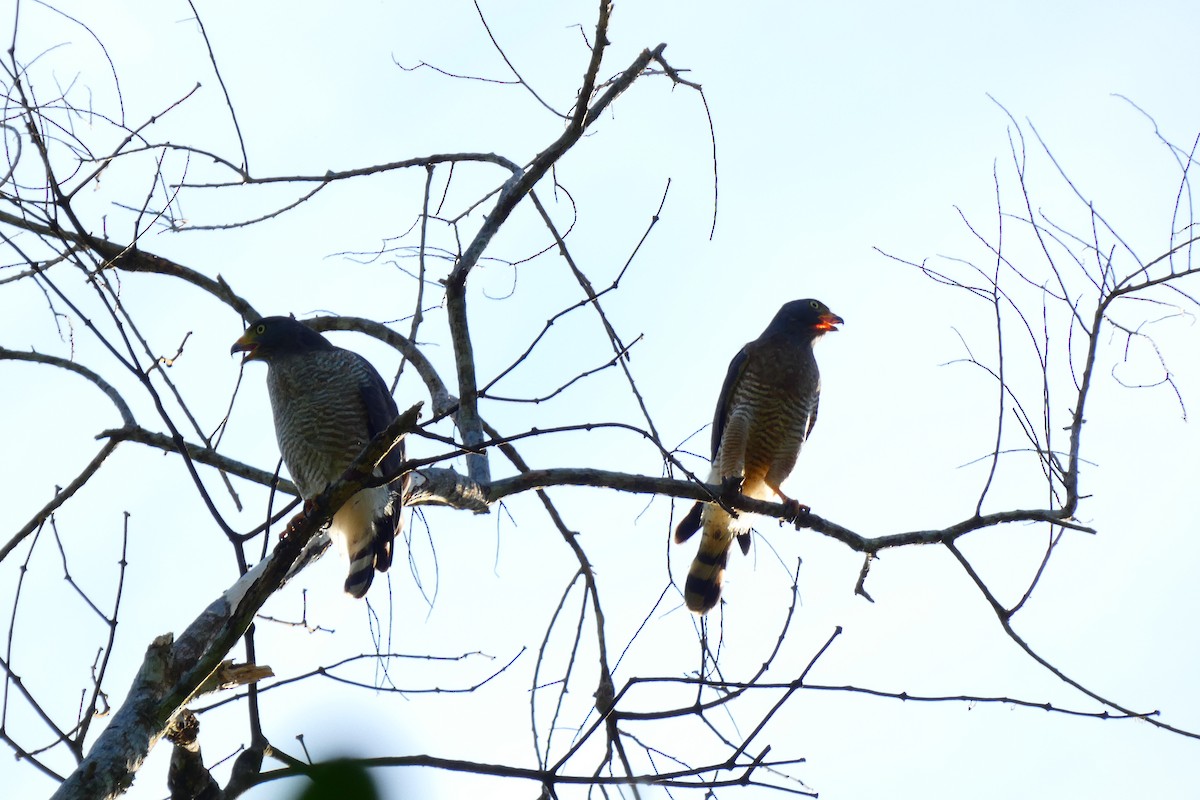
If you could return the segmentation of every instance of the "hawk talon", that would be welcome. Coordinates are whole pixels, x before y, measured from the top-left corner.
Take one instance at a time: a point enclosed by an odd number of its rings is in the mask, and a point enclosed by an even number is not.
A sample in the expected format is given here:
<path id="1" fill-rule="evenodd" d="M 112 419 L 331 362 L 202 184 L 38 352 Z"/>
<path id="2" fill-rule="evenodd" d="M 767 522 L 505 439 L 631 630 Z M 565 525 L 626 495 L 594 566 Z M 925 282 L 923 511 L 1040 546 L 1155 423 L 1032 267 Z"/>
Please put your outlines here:
<path id="1" fill-rule="evenodd" d="M 315 501 L 311 499 L 304 501 L 301 510 L 290 520 L 285 528 L 280 535 L 280 541 L 285 540 L 291 535 L 295 534 L 316 507 Z"/>
<path id="2" fill-rule="evenodd" d="M 744 482 L 744 477 L 740 475 L 725 477 L 721 482 L 721 496 L 724 498 L 729 498 L 741 495 Z"/>
<path id="3" fill-rule="evenodd" d="M 810 507 L 788 497 L 783 503 L 785 510 L 785 515 L 780 522 L 797 523 L 801 516 L 805 516 L 812 512 Z"/>
<path id="4" fill-rule="evenodd" d="M 284 530 L 281 532 L 279 537 L 280 541 L 284 541 L 297 532 L 308 515 L 302 511 L 294 516 L 288 523 Z"/>

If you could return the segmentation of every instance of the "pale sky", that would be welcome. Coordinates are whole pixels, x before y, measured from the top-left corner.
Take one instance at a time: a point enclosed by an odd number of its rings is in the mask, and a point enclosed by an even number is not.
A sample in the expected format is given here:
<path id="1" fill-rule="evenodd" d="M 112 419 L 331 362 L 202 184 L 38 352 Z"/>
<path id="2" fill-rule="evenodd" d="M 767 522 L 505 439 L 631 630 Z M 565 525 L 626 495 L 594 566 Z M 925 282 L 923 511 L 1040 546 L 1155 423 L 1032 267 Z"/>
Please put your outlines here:
<path id="1" fill-rule="evenodd" d="M 868 536 L 946 526 L 973 514 L 995 437 L 996 384 L 960 358 L 996 359 L 990 305 L 937 283 L 879 251 L 970 279 L 964 258 L 990 270 L 995 261 L 959 216 L 995 241 L 997 179 L 1006 210 L 1020 214 L 1009 140 L 1023 132 L 1034 212 L 1087 239 L 1091 220 L 1033 137 L 1034 127 L 1081 192 L 1144 261 L 1167 249 L 1181 173 L 1140 106 L 1169 141 L 1188 149 L 1200 131 L 1194 9 L 1184 2 L 801 3 L 616 3 L 602 75 L 618 74 L 644 48 L 667 42 L 667 60 L 704 88 L 716 138 L 720 201 L 714 237 L 712 152 L 706 112 L 696 92 L 644 75 L 557 168 L 570 200 L 546 179 L 537 191 L 569 238 L 572 254 L 599 289 L 617 277 L 671 184 L 660 220 L 604 308 L 633 353 L 630 368 L 665 443 L 676 446 L 707 424 L 730 357 L 789 299 L 818 296 L 847 322 L 817 348 L 824 383 L 820 420 L 787 486 L 816 513 Z M 1194 504 L 1200 379 L 1194 305 L 1171 306 L 1120 306 L 1123 325 L 1145 322 L 1178 387 L 1188 418 L 1170 387 L 1127 388 L 1162 377 L 1153 349 L 1106 330 L 1088 408 L 1080 521 L 1098 534 L 1068 532 L 1014 626 L 1037 653 L 1095 693 L 1200 734 L 1194 613 L 1200 548 Z M 427 604 L 402 555 L 369 597 L 402 654 L 484 654 L 455 664 L 393 660 L 387 670 L 404 697 L 312 679 L 262 694 L 267 737 L 300 757 L 299 734 L 313 757 L 425 754 L 535 767 L 529 700 L 538 647 L 577 564 L 531 494 L 483 516 L 428 507 L 409 527 Z M 257 176 L 318 174 L 436 153 L 491 151 L 523 164 L 558 135 L 563 124 L 523 89 L 398 69 L 425 61 L 452 73 L 509 80 L 471 5 L 358 2 L 337 5 L 198 4 Z M 836 628 L 844 630 L 810 676 L 812 682 L 918 695 L 1006 697 L 1092 713 L 1105 710 L 1037 665 L 1015 645 L 945 547 L 886 550 L 866 581 L 875 604 L 853 594 L 862 559 L 834 540 L 765 523 L 751 557 L 733 556 L 726 581 L 721 669 L 728 680 L 748 678 L 772 650 L 791 597 L 791 572 L 800 558 L 800 606 L 768 679 L 794 679 Z M 807 762 L 788 771 L 823 798 L 1190 798 L 1199 744 L 1133 720 L 1105 721 L 1001 704 L 921 703 L 814 690 L 794 696 L 755 742 Z M 351 255 L 393 246 L 419 214 L 424 169 L 332 185 L 306 205 L 266 223 L 232 230 L 195 230 L 256 217 L 296 198 L 295 186 L 186 191 L 178 200 L 185 230 L 147 234 L 141 247 L 226 281 L 264 313 L 334 313 L 380 319 L 406 334 L 415 298 L 412 261 Z M 124 511 L 129 511 L 129 556 L 116 647 L 104 688 L 118 706 L 152 637 L 181 630 L 238 576 L 228 548 L 177 459 L 127 443 L 56 519 L 73 577 L 109 610 L 116 580 Z M 699 665 L 696 622 L 668 580 L 682 581 L 695 545 L 669 546 L 670 502 L 594 490 L 550 491 L 597 571 L 610 649 L 618 686 L 633 676 L 686 676 Z M 187 3 L 128 3 L 102 11 L 79 1 L 56 6 L 89 25 L 111 56 L 127 121 L 136 126 L 201 87 L 146 134 L 240 160 L 234 129 Z M 95 388 L 46 366 L 0 362 L 0 469 L 8 539 L 95 454 L 95 434 L 120 420 Z M 64 582 L 59 552 L 48 530 L 33 552 L 13 630 L 8 621 L 28 543 L 0 563 L 1 629 L 18 673 L 61 725 L 70 727 L 106 629 Z M 230 309 L 160 277 L 124 276 L 121 295 L 165 354 L 192 332 L 171 375 L 207 431 L 222 419 L 239 376 L 228 350 L 243 324 Z M 527 264 L 482 263 L 468 286 L 480 374 L 490 378 L 522 352 L 549 316 L 580 297 L 564 262 L 551 252 Z M 257 652 L 284 679 L 372 649 L 367 607 L 341 596 L 342 565 L 331 554 L 282 590 L 263 613 L 295 621 L 306 589 L 309 621 L 335 633 L 260 623 Z M 552 107 L 568 112 L 587 59 L 596 3 L 484 3 L 482 9 L 512 63 Z M 111 117 L 118 113 L 111 70 L 89 34 L 40 6 L 24 3 L 15 51 L 41 99 L 60 92 Z M 619 373 L 610 369 L 542 405 L 486 403 L 482 413 L 504 433 L 589 421 L 644 423 Z M 73 357 L 109 376 L 121 373 L 84 330 L 60 340 L 41 290 L 28 281 L 0 285 L 1 346 Z M 497 393 L 537 396 L 612 357 L 594 314 L 575 312 Z M 593 431 L 524 442 L 519 448 L 533 467 L 588 466 L 659 476 L 658 451 L 636 435 Z M 1006 603 L 1015 603 L 1038 570 L 1046 528 L 1015 526 L 970 534 L 961 547 Z M 261 366 L 247 366 L 221 452 L 268 470 L 277 460 Z M 97 231 L 125 241 L 130 217 L 113 203 L 141 204 L 153 174 L 146 157 L 124 161 L 77 201 Z M 377 772 L 392 797 L 536 797 L 538 787 L 420 770 Z M 1037 507 L 1047 501 L 1032 458 L 1005 457 L 984 511 Z M 689 764 L 721 753 L 711 733 L 694 720 L 628 729 Z M 249 741 L 244 700 L 201 715 L 201 744 L 210 765 Z M 560 754 L 586 717 L 596 674 L 589 626 L 553 748 Z M 485 255 L 518 260 L 552 243 L 526 203 Z M 505 177 L 493 167 L 458 168 L 445 207 L 453 214 Z M 0 783 L 12 797 L 48 797 L 54 782 L 0 753 Z M 1008 328 L 1009 369 L 1020 396 L 1041 398 L 1023 331 Z M 267 493 L 236 481 L 247 511 L 237 514 L 212 470 L 202 474 L 238 530 L 261 519 Z M 1063 329 L 1051 341 L 1055 422 L 1061 427 L 1073 398 Z M 442 308 L 430 310 L 421 346 L 449 382 L 454 367 Z M 127 796 L 164 798 L 170 746 L 158 745 Z M 8 731 L 30 749 L 51 743 L 9 684 Z M 365 354 L 390 379 L 399 357 L 367 337 L 336 333 L 334 342 Z M 1004 246 L 1041 281 L 1049 279 L 1042 259 L 1007 219 Z M 174 152 L 164 162 L 169 181 L 233 178 Z M 779 694 L 764 692 L 719 725 L 745 735 Z M 560 675 L 573 622 L 557 628 L 542 680 Z M 422 694 L 417 689 L 470 687 L 525 649 L 509 671 L 473 694 Z M 76 134 L 102 152 L 114 139 L 109 127 L 75 117 Z M 408 370 L 396 391 L 401 409 L 428 396 Z M 140 423 L 160 429 L 145 396 L 124 381 Z M 1010 289 L 1040 321 L 1039 293 L 1011 278 Z M 288 797 L 293 786 L 277 782 L 244 795 L 254 800 Z M 544 690 L 537 712 L 543 738 L 557 696 Z M 666 691 L 631 697 L 629 709 L 661 707 Z M 443 452 L 435 443 L 410 442 L 410 454 Z M 64 774 L 73 764 L 61 752 L 45 760 Z M 1075 272 L 1073 288 L 1087 303 L 1090 285 Z M 368 665 L 354 675 L 371 684 L 384 678 Z M 469 237 L 483 218 L 478 209 L 460 228 Z M 706 452 L 707 428 L 686 449 Z M 1008 447 L 1022 445 L 1009 413 Z M 752 788 L 720 797 L 769 797 Z M 579 614 L 577 588 L 563 616 Z"/>

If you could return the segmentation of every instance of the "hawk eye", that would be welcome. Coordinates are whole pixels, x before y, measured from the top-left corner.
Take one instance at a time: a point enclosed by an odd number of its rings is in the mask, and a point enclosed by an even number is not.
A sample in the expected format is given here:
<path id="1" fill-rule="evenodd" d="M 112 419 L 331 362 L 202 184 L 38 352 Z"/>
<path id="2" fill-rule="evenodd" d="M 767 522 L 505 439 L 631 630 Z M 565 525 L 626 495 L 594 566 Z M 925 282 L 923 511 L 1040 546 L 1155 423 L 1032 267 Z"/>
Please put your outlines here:
<path id="1" fill-rule="evenodd" d="M 266 325 L 260 324 L 255 329 L 257 334 L 260 335 L 264 334 L 266 330 Z"/>

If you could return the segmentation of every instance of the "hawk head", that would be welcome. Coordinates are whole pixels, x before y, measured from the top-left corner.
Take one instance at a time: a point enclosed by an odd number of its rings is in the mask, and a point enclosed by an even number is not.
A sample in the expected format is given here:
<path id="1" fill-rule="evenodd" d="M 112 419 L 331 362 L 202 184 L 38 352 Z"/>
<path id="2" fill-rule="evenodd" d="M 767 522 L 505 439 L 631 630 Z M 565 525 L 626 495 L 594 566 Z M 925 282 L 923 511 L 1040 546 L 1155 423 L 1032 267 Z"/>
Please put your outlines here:
<path id="1" fill-rule="evenodd" d="M 833 312 L 821 301 L 814 299 L 804 299 L 787 302 L 781 307 L 767 328 L 766 335 L 779 334 L 817 338 L 827 332 L 838 331 L 837 324 L 844 324 L 844 320 Z"/>
<path id="2" fill-rule="evenodd" d="M 334 349 L 333 345 L 320 334 L 292 317 L 273 316 L 263 318 L 251 324 L 243 335 L 232 345 L 230 353 L 245 352 L 243 361 L 256 360 L 270 362 L 276 358 L 316 351 Z"/>

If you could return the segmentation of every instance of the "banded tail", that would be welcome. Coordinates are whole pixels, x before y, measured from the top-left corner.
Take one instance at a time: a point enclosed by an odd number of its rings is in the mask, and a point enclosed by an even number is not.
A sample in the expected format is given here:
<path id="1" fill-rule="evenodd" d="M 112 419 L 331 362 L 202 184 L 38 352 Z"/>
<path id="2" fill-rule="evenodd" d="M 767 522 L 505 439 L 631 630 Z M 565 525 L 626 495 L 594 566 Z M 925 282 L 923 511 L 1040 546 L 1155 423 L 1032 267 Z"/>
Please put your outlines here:
<path id="1" fill-rule="evenodd" d="M 402 508 L 398 498 L 390 502 L 386 486 L 360 491 L 335 515 L 330 530 L 331 537 L 349 559 L 348 575 L 344 583 L 345 592 L 358 600 L 364 597 L 372 584 L 375 572 L 384 572 L 391 566 L 394 537 L 400 528 Z"/>
<path id="2" fill-rule="evenodd" d="M 703 615 L 716 606 L 720 599 L 722 584 L 731 542 L 729 538 L 721 539 L 705 530 L 700 543 L 700 548 L 690 567 L 684 589 L 684 597 L 687 607 L 693 612 Z"/>
<path id="3" fill-rule="evenodd" d="M 684 587 L 685 604 L 691 611 L 703 615 L 716 606 L 720 599 L 722 584 L 730 550 L 735 537 L 743 553 L 748 552 L 750 544 L 750 533 L 718 505 L 697 502 L 677 526 L 674 537 L 677 544 L 684 542 L 698 531 L 702 531 L 698 552 L 691 565 Z"/>
<path id="4" fill-rule="evenodd" d="M 676 527 L 674 539 L 677 544 L 686 541 L 703 528 L 703 532 L 698 552 L 690 567 L 684 588 L 685 603 L 691 611 L 703 615 L 713 608 L 719 602 L 724 575 L 732 542 L 736 538 L 742 553 L 748 554 L 751 542 L 750 530 L 743 530 L 733 518 L 718 506 L 697 501 Z"/>
<path id="5" fill-rule="evenodd" d="M 350 563 L 348 575 L 344 584 L 344 589 L 346 593 L 357 599 L 364 597 L 372 584 L 375 572 L 386 572 L 391 565 L 393 536 L 392 529 L 393 521 L 389 518 L 382 518 L 374 521 L 375 533 L 359 551 L 350 554 Z"/>

